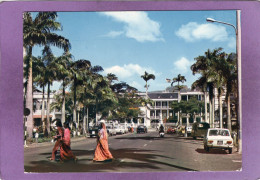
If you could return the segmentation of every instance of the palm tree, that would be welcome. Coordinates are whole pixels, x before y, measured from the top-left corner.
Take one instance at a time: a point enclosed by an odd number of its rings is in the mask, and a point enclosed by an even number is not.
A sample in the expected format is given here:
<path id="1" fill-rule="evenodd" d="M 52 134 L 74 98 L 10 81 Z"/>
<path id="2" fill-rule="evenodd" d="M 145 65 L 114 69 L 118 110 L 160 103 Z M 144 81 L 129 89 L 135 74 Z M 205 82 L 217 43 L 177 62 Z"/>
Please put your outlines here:
<path id="1" fill-rule="evenodd" d="M 141 78 L 143 78 L 146 83 L 145 87 L 146 89 L 146 98 L 148 98 L 148 86 L 147 82 L 151 79 L 155 80 L 155 75 L 153 74 L 149 74 L 149 73 L 145 71 L 144 75 L 141 76 Z"/>
<path id="2" fill-rule="evenodd" d="M 91 62 L 88 60 L 80 59 L 82 60 L 78 60 L 72 63 L 70 67 L 71 73 L 72 83 L 72 87 L 74 96 L 73 102 L 74 100 L 73 109 L 73 121 L 76 122 L 77 122 L 76 118 L 77 102 L 77 87 L 83 84 L 83 75 L 85 70 L 90 68 L 91 66 Z"/>
<path id="3" fill-rule="evenodd" d="M 45 135 L 48 136 L 50 132 L 50 125 L 51 127 L 50 120 L 50 95 L 51 91 L 50 88 L 52 84 L 57 78 L 57 67 L 56 58 L 53 54 L 49 46 L 47 45 L 46 45 L 43 50 L 43 60 L 46 65 L 45 75 L 47 84 L 47 110 L 46 114 L 47 118 L 46 123 L 47 129 L 46 127 Z"/>
<path id="4" fill-rule="evenodd" d="M 62 81 L 62 108 L 61 112 L 62 112 L 61 120 L 63 124 L 66 120 L 65 119 L 66 114 L 65 111 L 66 111 L 65 108 L 65 90 L 70 81 L 69 80 L 70 72 L 69 67 L 71 66 L 72 60 L 72 56 L 69 52 L 65 53 L 61 56 L 56 59 L 57 79 L 57 80 Z"/>
<path id="5" fill-rule="evenodd" d="M 178 91 L 178 101 L 179 103 L 181 99 L 180 95 L 180 92 L 183 87 L 183 86 L 179 84 L 180 82 L 184 83 L 186 80 L 185 76 L 183 76 L 180 74 L 178 74 L 178 76 L 174 78 L 173 79 L 171 85 L 172 87 L 173 85 L 173 84 L 177 82 L 178 83 L 177 87 Z M 181 123 L 182 125 L 182 121 L 180 121 L 180 111 L 178 111 L 178 123 Z"/>
<path id="6" fill-rule="evenodd" d="M 26 90 L 25 95 L 26 93 L 26 99 L 25 106 L 29 109 L 31 113 L 27 118 L 27 130 L 30 139 L 32 137 L 33 121 L 32 113 L 33 107 L 33 97 L 32 86 L 33 82 L 32 75 L 32 53 L 34 45 L 47 45 L 45 44 L 53 45 L 57 47 L 62 48 L 66 51 L 70 50 L 70 45 L 69 40 L 52 32 L 54 31 L 61 30 L 61 24 L 56 21 L 57 16 L 57 12 L 39 12 L 33 20 L 32 16 L 30 12 L 26 12 L 23 16 L 23 37 L 24 43 L 23 45 L 26 51 L 26 56 L 23 58 L 26 59 L 26 65 L 29 73 L 27 79 L 26 77 L 27 85 Z"/>
<path id="7" fill-rule="evenodd" d="M 43 60 L 42 57 L 34 58 L 33 56 L 33 70 L 34 68 L 33 75 L 33 79 L 37 86 L 41 87 L 42 89 L 42 97 L 41 108 L 42 106 L 41 114 L 41 118 L 43 130 L 45 132 L 46 127 L 45 118 L 45 87 L 47 83 L 46 74 L 46 65 Z"/>
<path id="8" fill-rule="evenodd" d="M 226 94 L 227 112 L 227 126 L 230 131 L 231 131 L 231 120 L 230 95 L 232 92 L 236 92 L 237 88 L 237 75 L 236 58 L 236 54 L 232 53 L 230 54 L 224 54 L 226 55 L 221 57 L 222 66 L 221 71 L 223 78 L 224 76 L 224 81 L 226 89 Z"/>
<path id="9" fill-rule="evenodd" d="M 148 99 L 148 86 L 147 82 L 151 79 L 155 80 L 155 75 L 154 74 L 150 74 L 145 71 L 144 75 L 141 76 L 141 78 L 143 78 L 146 83 L 145 88 L 146 86 L 146 99 Z M 145 118 L 147 119 L 147 109 L 147 105 L 145 106 L 146 110 L 145 116 L 146 116 Z"/>
<path id="10" fill-rule="evenodd" d="M 80 102 L 82 103 L 84 107 L 83 110 L 83 132 L 86 133 L 86 128 L 88 128 L 88 122 L 89 122 L 88 118 L 89 110 L 89 106 L 95 102 L 95 96 L 93 86 L 93 80 L 95 79 L 99 72 L 103 71 L 103 69 L 101 66 L 97 66 L 99 65 L 92 67 L 91 65 L 87 68 L 82 70 L 82 78 L 83 82 L 82 86 L 83 90 L 81 94 Z"/>
<path id="11" fill-rule="evenodd" d="M 216 79 L 215 65 L 214 63 L 219 56 L 220 56 L 222 49 L 223 48 L 218 48 L 211 51 L 209 49 L 205 52 L 204 56 L 199 56 L 195 58 L 196 62 L 191 66 L 191 69 L 193 73 L 193 75 L 197 74 L 201 74 L 206 82 L 207 82 L 207 91 L 209 92 L 209 96 L 210 102 L 209 100 L 210 106 L 210 126 L 213 127 L 214 117 L 214 91 Z"/>
<path id="12" fill-rule="evenodd" d="M 202 75 L 200 78 L 193 83 L 191 88 L 192 88 L 193 91 L 194 89 L 198 88 L 202 91 L 204 92 L 204 104 L 205 108 L 204 117 L 205 117 L 204 122 L 208 122 L 207 109 L 207 80 L 205 75 Z"/>

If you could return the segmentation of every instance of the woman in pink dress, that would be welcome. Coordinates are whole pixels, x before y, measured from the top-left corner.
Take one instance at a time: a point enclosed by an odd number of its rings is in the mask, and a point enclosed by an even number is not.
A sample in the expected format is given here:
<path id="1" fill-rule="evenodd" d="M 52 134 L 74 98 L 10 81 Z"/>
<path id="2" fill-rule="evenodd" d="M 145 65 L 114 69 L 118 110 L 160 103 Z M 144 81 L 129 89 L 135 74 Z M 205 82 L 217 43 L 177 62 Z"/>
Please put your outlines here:
<path id="1" fill-rule="evenodd" d="M 95 155 L 93 160 L 94 162 L 98 161 L 102 161 L 111 160 L 113 159 L 113 157 L 109 150 L 108 143 L 108 138 L 107 131 L 106 127 L 104 123 L 101 123 L 102 128 L 99 132 L 98 136 L 96 149 L 95 151 Z"/>
<path id="2" fill-rule="evenodd" d="M 53 137 L 56 141 L 52 151 L 52 157 L 48 160 L 55 160 L 55 155 L 56 157 L 57 152 L 61 146 L 62 145 L 62 141 L 64 136 L 64 129 L 62 127 L 62 123 L 60 121 L 56 121 L 57 133 L 57 135 Z"/>
<path id="3" fill-rule="evenodd" d="M 62 142 L 61 148 L 60 149 L 60 153 L 61 159 L 62 161 L 67 160 L 69 160 L 73 159 L 74 161 L 78 161 L 77 160 L 76 156 L 73 153 L 70 146 L 71 145 L 70 136 L 70 130 L 69 125 L 68 123 L 64 123 L 64 136 Z"/>

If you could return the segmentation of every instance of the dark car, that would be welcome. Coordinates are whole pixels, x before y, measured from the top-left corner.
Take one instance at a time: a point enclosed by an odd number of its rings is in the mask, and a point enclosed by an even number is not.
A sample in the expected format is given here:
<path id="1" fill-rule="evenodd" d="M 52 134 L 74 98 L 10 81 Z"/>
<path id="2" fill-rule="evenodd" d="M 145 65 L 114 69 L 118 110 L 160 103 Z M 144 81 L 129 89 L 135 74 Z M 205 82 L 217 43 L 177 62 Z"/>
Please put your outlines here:
<path id="1" fill-rule="evenodd" d="M 147 133 L 147 127 L 143 125 L 139 125 L 137 128 L 137 133 Z"/>
<path id="2" fill-rule="evenodd" d="M 197 122 L 192 125 L 191 136 L 194 138 L 192 139 L 196 139 L 198 137 L 204 138 L 207 132 L 210 127 L 209 123 L 203 122 L 200 123 L 198 122 Z"/>
<path id="3" fill-rule="evenodd" d="M 90 137 L 94 137 L 95 135 L 97 138 L 98 134 L 98 131 L 99 133 L 100 127 L 98 126 L 92 126 L 94 127 L 90 127 L 89 130 Z"/>

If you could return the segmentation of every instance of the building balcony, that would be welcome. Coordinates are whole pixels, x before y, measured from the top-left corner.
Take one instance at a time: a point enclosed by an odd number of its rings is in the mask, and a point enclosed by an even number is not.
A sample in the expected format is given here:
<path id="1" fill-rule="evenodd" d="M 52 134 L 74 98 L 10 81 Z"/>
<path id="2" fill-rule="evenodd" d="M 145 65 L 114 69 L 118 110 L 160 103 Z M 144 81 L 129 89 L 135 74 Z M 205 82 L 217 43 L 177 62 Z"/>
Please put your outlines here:
<path id="1" fill-rule="evenodd" d="M 150 119 L 160 119 L 160 116 L 150 116 Z"/>

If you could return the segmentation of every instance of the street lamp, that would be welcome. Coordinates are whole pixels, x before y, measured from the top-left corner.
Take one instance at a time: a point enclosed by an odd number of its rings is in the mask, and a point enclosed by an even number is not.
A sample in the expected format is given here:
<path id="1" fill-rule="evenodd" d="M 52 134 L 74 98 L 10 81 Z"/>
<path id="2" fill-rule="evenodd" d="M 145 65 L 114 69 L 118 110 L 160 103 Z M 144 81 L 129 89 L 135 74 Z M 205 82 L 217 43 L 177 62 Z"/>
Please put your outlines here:
<path id="1" fill-rule="evenodd" d="M 220 21 L 218 21 L 212 18 L 207 18 L 206 21 L 214 23 L 215 22 L 224 24 L 232 26 L 235 30 L 237 36 L 237 28 L 232 24 Z"/>
<path id="2" fill-rule="evenodd" d="M 242 91 L 241 80 L 240 82 L 241 78 L 241 34 L 240 17 L 240 10 L 238 10 L 236 11 L 237 19 L 237 23 L 235 27 L 233 24 L 231 24 L 226 22 L 218 21 L 212 18 L 207 18 L 206 21 L 209 22 L 213 23 L 215 22 L 231 26 L 235 29 L 236 35 L 236 46 L 237 60 L 238 78 L 238 114 L 237 114 L 240 130 L 239 128 L 240 133 L 238 133 L 238 144 L 239 142 L 238 149 L 238 150 L 241 154 L 242 150 L 242 139 L 241 141 L 242 133 L 242 123 L 241 119 L 242 115 L 241 94 L 242 94 L 241 89 Z"/>

